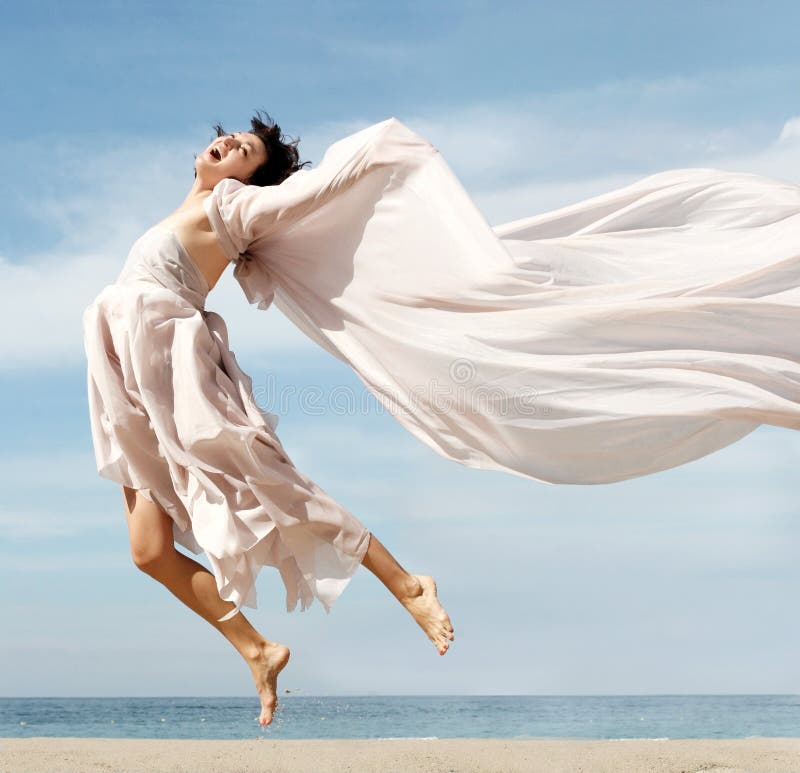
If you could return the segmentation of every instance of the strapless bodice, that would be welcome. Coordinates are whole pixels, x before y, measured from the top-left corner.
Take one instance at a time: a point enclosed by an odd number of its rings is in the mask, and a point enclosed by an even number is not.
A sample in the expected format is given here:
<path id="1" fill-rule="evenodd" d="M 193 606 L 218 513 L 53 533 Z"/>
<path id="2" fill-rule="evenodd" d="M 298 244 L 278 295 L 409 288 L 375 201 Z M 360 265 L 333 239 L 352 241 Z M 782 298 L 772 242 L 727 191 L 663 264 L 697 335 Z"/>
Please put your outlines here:
<path id="1" fill-rule="evenodd" d="M 120 284 L 139 282 L 155 283 L 176 293 L 197 308 L 203 310 L 209 290 L 208 284 L 203 274 L 182 243 L 175 232 L 161 226 L 154 226 L 146 231 L 132 246 L 121 272 L 116 281 Z"/>

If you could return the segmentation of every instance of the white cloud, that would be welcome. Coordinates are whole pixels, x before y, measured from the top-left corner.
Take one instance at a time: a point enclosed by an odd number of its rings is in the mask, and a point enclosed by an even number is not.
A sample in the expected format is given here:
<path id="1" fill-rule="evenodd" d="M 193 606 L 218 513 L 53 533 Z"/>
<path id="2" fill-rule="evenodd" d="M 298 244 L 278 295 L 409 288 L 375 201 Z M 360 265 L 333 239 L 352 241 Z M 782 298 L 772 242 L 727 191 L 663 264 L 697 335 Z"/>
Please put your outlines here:
<path id="1" fill-rule="evenodd" d="M 36 259 L 23 263 L 16 263 L 0 258 L 0 270 L 4 278 L 2 303 L 0 303 L 0 325 L 4 331 L 13 332 L 2 337 L 0 347 L 0 360 L 2 369 L 8 371 L 26 368 L 53 369 L 76 364 L 83 356 L 82 340 L 80 336 L 82 311 L 98 288 L 98 283 L 103 284 L 113 281 L 113 263 L 109 259 L 94 255 L 70 253 L 47 259 Z"/>
<path id="2" fill-rule="evenodd" d="M 777 141 L 779 144 L 792 143 L 800 141 L 800 116 L 789 119 L 786 123 L 785 123 Z"/>

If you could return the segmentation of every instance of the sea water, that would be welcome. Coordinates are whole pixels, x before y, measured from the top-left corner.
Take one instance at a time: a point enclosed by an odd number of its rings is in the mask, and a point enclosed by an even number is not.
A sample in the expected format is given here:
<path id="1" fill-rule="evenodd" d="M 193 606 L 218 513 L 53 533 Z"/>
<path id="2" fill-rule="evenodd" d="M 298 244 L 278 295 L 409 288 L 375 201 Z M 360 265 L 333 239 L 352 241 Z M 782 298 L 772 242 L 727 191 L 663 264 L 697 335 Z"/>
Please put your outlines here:
<path id="1" fill-rule="evenodd" d="M 417 738 L 566 738 L 587 739 L 796 737 L 800 736 L 800 695 L 548 696 L 305 696 L 281 694 L 273 723 L 264 729 L 258 726 L 259 704 L 256 697 L 0 698 L 0 737 L 64 737 L 235 739 L 265 737 L 277 739 L 326 738 L 366 739 Z"/>

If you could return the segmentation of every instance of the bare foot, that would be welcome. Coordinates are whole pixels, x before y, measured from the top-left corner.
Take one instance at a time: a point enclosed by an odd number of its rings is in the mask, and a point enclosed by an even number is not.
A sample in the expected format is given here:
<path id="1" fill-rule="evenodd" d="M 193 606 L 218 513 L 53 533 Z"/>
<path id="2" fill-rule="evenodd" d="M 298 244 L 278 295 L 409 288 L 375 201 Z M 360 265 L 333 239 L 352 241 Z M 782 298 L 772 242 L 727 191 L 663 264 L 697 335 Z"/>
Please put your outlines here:
<path id="1" fill-rule="evenodd" d="M 259 719 L 259 725 L 269 725 L 272 721 L 275 708 L 277 704 L 277 677 L 279 673 L 287 664 L 290 656 L 290 650 L 285 646 L 271 642 L 265 642 L 253 657 L 247 658 L 261 702 L 262 708 Z"/>
<path id="2" fill-rule="evenodd" d="M 404 605 L 434 644 L 442 656 L 449 649 L 449 641 L 454 640 L 454 631 L 449 617 L 440 603 L 437 596 L 436 583 L 432 577 L 421 575 L 410 575 L 416 582 L 416 587 L 410 589 L 408 595 L 400 599 Z"/>

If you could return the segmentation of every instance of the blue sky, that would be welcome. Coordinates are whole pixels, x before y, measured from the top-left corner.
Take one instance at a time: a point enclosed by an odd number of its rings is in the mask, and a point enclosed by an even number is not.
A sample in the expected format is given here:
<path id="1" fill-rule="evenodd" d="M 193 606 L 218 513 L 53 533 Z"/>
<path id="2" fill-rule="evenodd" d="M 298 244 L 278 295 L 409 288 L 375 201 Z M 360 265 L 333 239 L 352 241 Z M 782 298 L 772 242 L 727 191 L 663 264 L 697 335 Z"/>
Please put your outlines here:
<path id="1" fill-rule="evenodd" d="M 193 154 L 206 146 L 217 120 L 231 130 L 246 128 L 253 109 L 267 109 L 316 164 L 329 142 L 392 114 L 435 143 L 491 223 L 497 224 L 572 203 L 672 167 L 707 166 L 753 172 L 800 183 L 800 7 L 792 2 L 347 3 L 193 2 L 4 2 L 0 44 L 3 164 L 0 242 L 2 348 L 0 386 L 4 431 L 0 437 L 0 695 L 250 695 L 250 674 L 226 641 L 131 563 L 120 489 L 96 475 L 88 424 L 80 313 L 104 284 L 114 280 L 134 239 L 180 204 L 192 182 Z M 310 694 L 476 693 L 583 694 L 798 692 L 799 494 L 800 435 L 765 426 L 731 447 L 678 469 L 608 486 L 548 486 L 501 473 L 467 469 L 437 456 L 379 410 L 311 415 L 292 399 L 280 418 L 279 435 L 299 467 L 361 518 L 410 571 L 434 574 L 458 636 L 444 659 L 370 572 L 361 569 L 328 617 L 320 606 L 287 615 L 278 574 L 266 567 L 259 580 L 260 607 L 248 616 L 268 637 L 290 645 L 294 654 L 279 686 Z M 364 389 L 349 369 L 305 340 L 279 312 L 251 309 L 228 273 L 207 300 L 228 322 L 231 346 L 262 396 L 270 388 Z"/>

